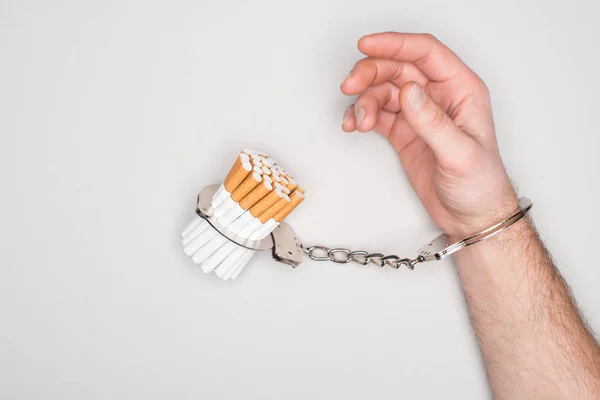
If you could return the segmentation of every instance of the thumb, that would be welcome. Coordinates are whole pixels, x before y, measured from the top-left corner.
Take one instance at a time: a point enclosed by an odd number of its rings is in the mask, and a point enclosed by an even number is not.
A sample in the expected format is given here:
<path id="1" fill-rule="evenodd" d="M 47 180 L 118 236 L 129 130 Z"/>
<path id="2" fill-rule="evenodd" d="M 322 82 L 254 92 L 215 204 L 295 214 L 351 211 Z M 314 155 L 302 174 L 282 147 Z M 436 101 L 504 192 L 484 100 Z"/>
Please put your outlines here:
<path id="1" fill-rule="evenodd" d="M 402 86 L 399 95 L 399 103 L 404 117 L 411 129 L 429 146 L 440 163 L 451 164 L 461 159 L 467 149 L 474 144 L 472 139 L 458 128 L 442 108 L 431 99 L 417 83 L 410 82 Z"/>

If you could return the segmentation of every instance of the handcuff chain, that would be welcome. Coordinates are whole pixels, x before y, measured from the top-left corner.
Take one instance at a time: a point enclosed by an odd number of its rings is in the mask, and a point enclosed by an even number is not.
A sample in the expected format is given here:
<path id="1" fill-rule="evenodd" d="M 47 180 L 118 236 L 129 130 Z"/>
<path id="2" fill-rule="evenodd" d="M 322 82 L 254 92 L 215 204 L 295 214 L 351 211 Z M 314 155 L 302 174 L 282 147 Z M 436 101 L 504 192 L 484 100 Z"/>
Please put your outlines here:
<path id="1" fill-rule="evenodd" d="M 396 269 L 403 265 L 412 270 L 416 264 L 429 261 L 440 260 L 462 249 L 487 239 L 510 227 L 525 216 L 532 206 L 532 201 L 522 196 L 516 210 L 507 218 L 481 231 L 462 240 L 452 243 L 448 243 L 448 237 L 444 234 L 439 236 L 418 250 L 418 256 L 413 259 L 400 257 L 396 255 L 385 255 L 381 253 L 369 253 L 365 251 L 354 251 L 344 248 L 330 248 L 323 246 L 313 246 L 307 247 L 300 245 L 305 254 L 311 259 L 317 261 L 331 261 L 337 263 L 344 263 L 354 262 L 361 265 L 374 264 L 379 267 L 389 266 Z"/>
<path id="2" fill-rule="evenodd" d="M 423 258 L 419 256 L 413 259 L 407 258 L 401 258 L 396 255 L 385 255 L 381 253 L 371 253 L 361 250 L 357 251 L 353 251 L 343 248 L 329 248 L 325 246 L 312 246 L 306 247 L 301 245 L 303 251 L 311 260 L 318 261 L 329 261 L 341 264 L 353 262 L 362 265 L 374 264 L 379 267 L 389 266 L 394 269 L 398 269 L 403 265 L 412 270 L 416 264 L 423 262 Z"/>

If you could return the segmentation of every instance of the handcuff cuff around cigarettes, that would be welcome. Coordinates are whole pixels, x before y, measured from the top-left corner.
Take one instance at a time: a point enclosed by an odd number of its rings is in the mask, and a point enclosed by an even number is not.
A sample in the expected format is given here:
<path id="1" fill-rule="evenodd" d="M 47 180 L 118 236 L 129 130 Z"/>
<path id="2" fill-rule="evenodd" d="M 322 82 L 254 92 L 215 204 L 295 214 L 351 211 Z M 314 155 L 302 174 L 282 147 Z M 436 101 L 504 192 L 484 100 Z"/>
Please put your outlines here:
<path id="1" fill-rule="evenodd" d="M 464 239 L 450 243 L 448 236 L 443 233 L 418 250 L 416 258 L 404 258 L 394 255 L 320 246 L 304 246 L 290 226 L 283 220 L 305 199 L 305 191 L 295 182 L 295 178 L 265 153 L 244 149 L 239 155 L 223 183 L 204 187 L 197 196 L 196 215 L 182 231 L 182 243 L 186 254 L 207 273 L 213 272 L 223 280 L 236 279 L 256 251 L 271 251 L 272 258 L 277 262 L 289 265 L 294 268 L 301 264 L 305 255 L 313 261 L 329 261 L 342 264 L 353 262 L 362 265 L 373 264 L 379 267 L 388 266 L 395 269 L 405 266 L 411 270 L 419 263 L 441 260 L 458 251 L 487 239 L 507 229 L 525 216 L 532 207 L 532 203 L 528 198 L 520 197 L 518 206 L 508 217 L 481 231 Z"/>

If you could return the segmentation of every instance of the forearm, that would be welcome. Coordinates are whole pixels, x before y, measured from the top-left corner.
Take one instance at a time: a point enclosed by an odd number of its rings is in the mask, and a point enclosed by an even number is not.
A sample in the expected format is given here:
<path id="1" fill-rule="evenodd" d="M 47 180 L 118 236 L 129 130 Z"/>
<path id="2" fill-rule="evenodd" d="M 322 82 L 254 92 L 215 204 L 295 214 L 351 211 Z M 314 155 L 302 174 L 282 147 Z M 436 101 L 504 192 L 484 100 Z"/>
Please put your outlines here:
<path id="1" fill-rule="evenodd" d="M 498 399 L 515 398 L 570 398 L 591 399 L 600 397 L 600 350 L 579 314 L 567 287 L 528 221 L 523 220 L 493 238 L 458 252 L 456 256 L 456 263 L 494 394 Z"/>

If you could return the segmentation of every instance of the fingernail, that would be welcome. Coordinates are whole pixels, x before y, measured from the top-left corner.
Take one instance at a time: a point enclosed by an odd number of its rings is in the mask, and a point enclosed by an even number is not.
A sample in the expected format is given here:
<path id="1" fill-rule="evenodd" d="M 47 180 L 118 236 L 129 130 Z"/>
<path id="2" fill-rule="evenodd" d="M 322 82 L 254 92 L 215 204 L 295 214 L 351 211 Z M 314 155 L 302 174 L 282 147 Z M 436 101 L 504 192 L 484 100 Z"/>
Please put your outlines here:
<path id="1" fill-rule="evenodd" d="M 342 125 L 346 124 L 349 120 L 349 118 L 352 114 L 352 105 L 351 105 L 347 107 L 344 113 Z"/>
<path id="2" fill-rule="evenodd" d="M 364 109 L 363 108 L 359 108 L 356 112 L 356 124 L 357 126 L 361 123 L 364 118 L 366 114 Z"/>
<path id="3" fill-rule="evenodd" d="M 414 110 L 419 110 L 424 105 L 425 101 L 425 95 L 422 89 L 419 85 L 415 83 L 411 88 L 408 94 L 408 105 Z"/>
<path id="4" fill-rule="evenodd" d="M 346 74 L 346 79 L 348 79 L 352 77 L 352 74 L 354 74 L 354 69 L 353 67 L 350 71 L 350 73 L 349 71 L 347 76 Z"/>

